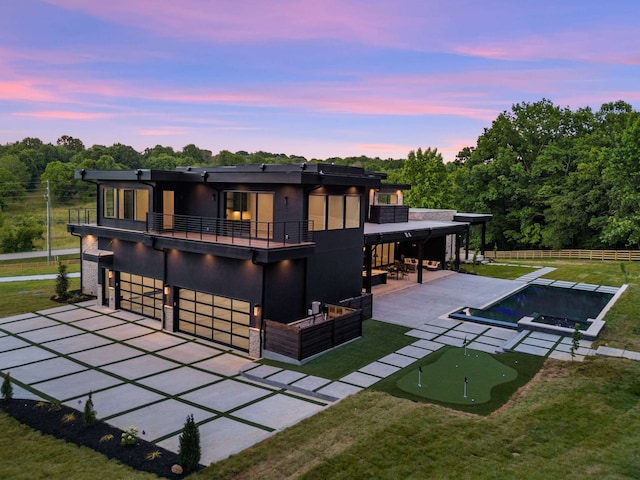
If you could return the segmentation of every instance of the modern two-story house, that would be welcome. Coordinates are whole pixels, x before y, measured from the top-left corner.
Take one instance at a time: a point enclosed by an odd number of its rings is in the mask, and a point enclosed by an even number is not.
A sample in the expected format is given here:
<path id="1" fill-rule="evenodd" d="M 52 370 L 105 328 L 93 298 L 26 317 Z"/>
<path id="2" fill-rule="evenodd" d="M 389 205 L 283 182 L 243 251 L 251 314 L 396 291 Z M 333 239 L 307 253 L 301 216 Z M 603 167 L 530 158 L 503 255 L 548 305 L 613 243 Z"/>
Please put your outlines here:
<path id="1" fill-rule="evenodd" d="M 461 237 L 468 232 L 468 222 L 422 220 L 409 222 L 407 208 L 401 204 L 401 186 L 384 185 L 385 174 L 367 172 L 360 168 L 309 163 L 300 165 L 246 165 L 227 167 L 187 167 L 169 171 L 144 170 L 122 171 L 76 171 L 76 178 L 96 184 L 97 212 L 77 211 L 71 216 L 67 231 L 80 238 L 82 258 L 82 292 L 96 296 L 100 304 L 135 312 L 158 320 L 162 328 L 201 337 L 237 348 L 257 357 L 262 354 L 263 319 L 289 324 L 328 304 L 336 304 L 371 293 L 372 270 L 380 265 L 379 256 L 391 262 L 404 251 L 421 260 L 427 255 L 445 262 L 445 236 L 454 234 L 457 254 Z"/>

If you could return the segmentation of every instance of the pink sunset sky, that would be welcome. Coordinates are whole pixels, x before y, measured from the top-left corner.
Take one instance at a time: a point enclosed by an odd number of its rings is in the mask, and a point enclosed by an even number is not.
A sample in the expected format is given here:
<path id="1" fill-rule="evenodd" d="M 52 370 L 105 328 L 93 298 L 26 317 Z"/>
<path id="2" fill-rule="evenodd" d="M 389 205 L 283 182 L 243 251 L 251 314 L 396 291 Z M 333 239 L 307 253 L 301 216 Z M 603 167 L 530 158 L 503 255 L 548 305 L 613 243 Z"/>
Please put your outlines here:
<path id="1" fill-rule="evenodd" d="M 214 151 L 260 150 L 322 158 L 361 155 L 402 158 L 417 148 L 435 147 L 450 161 L 464 146 L 472 146 L 496 116 L 516 103 L 548 99 L 560 107 L 599 109 L 602 103 L 624 100 L 637 108 L 640 104 L 640 2 L 634 0 L 595 1 L 591 0 L 540 0 L 535 2 L 451 0 L 108 0 L 22 0 L 1 2 L 0 9 L 0 143 L 10 143 L 34 136 L 51 143 L 64 134 L 82 139 L 85 145 L 123 143 L 140 150 L 159 144 L 180 149 L 189 143 Z"/>

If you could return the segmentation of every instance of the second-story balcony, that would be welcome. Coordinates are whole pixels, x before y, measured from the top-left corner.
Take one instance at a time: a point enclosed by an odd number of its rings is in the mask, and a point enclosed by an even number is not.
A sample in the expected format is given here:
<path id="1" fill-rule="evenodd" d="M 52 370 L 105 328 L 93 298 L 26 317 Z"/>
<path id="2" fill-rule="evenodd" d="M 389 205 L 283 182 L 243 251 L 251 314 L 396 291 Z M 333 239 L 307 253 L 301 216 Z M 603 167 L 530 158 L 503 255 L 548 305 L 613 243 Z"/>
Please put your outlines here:
<path id="1" fill-rule="evenodd" d="M 152 234 L 199 241 L 265 248 L 275 248 L 303 244 L 313 243 L 313 221 L 266 222 L 243 220 L 232 220 L 209 217 L 164 214 L 160 213 L 147 213 L 146 232 Z"/>
<path id="2" fill-rule="evenodd" d="M 231 220 L 218 218 L 157 213 L 147 213 L 145 222 L 123 219 L 104 219 L 99 226 L 93 217 L 96 211 L 87 209 L 69 209 L 69 232 L 78 232 L 78 226 L 87 234 L 113 236 L 135 240 L 137 234 L 201 243 L 217 244 L 221 246 L 247 247 L 264 250 L 285 249 L 304 246 L 314 246 L 313 221 L 266 222 L 243 220 Z"/>

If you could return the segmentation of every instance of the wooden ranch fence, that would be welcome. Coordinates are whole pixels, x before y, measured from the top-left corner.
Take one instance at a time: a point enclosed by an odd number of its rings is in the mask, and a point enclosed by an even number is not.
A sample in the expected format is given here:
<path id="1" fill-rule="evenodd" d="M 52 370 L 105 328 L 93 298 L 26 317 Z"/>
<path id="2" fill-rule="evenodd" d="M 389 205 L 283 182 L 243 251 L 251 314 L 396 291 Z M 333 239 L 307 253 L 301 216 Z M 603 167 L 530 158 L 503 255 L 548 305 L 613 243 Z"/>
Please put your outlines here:
<path id="1" fill-rule="evenodd" d="M 548 258 L 595 260 L 624 261 L 640 261 L 640 250 L 586 250 L 576 249 L 574 250 L 527 250 L 505 251 L 485 251 L 485 258 L 492 258 L 496 260 L 507 259 L 544 259 Z"/>
<path id="2" fill-rule="evenodd" d="M 57 268 L 58 262 L 57 260 L 53 260 L 49 263 L 45 261 L 41 262 L 10 263 L 4 263 L 0 264 L 0 276 L 10 272 L 20 275 L 24 274 L 37 273 L 38 269 L 43 269 L 48 267 Z M 80 264 L 80 259 L 65 259 L 60 262 L 68 266 Z"/>

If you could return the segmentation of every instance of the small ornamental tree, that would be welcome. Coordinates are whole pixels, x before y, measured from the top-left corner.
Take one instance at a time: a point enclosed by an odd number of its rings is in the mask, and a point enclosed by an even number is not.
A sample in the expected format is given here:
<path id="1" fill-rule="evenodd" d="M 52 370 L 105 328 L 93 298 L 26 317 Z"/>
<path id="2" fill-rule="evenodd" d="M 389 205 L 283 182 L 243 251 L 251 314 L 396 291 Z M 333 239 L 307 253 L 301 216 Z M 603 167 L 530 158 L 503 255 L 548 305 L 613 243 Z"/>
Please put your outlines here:
<path id="1" fill-rule="evenodd" d="M 69 297 L 68 287 L 69 289 L 69 282 L 66 271 L 67 271 L 67 266 L 60 261 L 58 263 L 58 274 L 56 278 L 56 282 L 55 291 L 57 298 L 64 300 Z"/>
<path id="2" fill-rule="evenodd" d="M 95 411 L 94 406 L 92 399 L 92 392 L 90 391 L 87 401 L 85 403 L 83 414 L 83 424 L 85 428 L 89 428 L 95 425 L 97 412 Z"/>
<path id="3" fill-rule="evenodd" d="M 570 352 L 572 359 L 572 361 L 575 356 L 575 353 L 578 349 L 580 346 L 579 340 L 580 341 L 582 335 L 579 329 L 579 323 L 576 321 L 574 324 L 574 330 L 572 334 L 572 340 Z"/>
<path id="4" fill-rule="evenodd" d="M 2 398 L 6 401 L 10 401 L 12 398 L 13 393 L 13 389 L 9 372 L 7 372 L 7 373 L 4 377 L 3 382 L 1 388 L 1 392 Z"/>
<path id="5" fill-rule="evenodd" d="M 186 417 L 186 421 L 182 433 L 179 438 L 179 462 L 186 472 L 190 472 L 196 469 L 199 463 L 201 456 L 200 437 L 198 428 L 194 420 L 193 413 Z"/>

